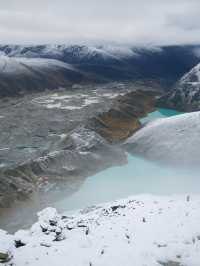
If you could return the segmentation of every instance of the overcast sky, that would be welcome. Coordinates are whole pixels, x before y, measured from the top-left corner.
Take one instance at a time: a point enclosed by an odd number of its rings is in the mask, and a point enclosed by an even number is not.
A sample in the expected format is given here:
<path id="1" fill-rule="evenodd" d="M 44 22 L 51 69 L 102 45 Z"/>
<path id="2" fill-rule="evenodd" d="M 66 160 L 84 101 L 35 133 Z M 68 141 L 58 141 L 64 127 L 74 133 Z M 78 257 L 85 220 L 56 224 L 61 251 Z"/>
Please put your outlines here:
<path id="1" fill-rule="evenodd" d="M 183 44 L 200 43 L 200 0 L 0 0 L 0 43 L 81 43 L 110 43 L 110 42 L 135 45 L 146 44 L 156 45 L 171 44 Z"/>

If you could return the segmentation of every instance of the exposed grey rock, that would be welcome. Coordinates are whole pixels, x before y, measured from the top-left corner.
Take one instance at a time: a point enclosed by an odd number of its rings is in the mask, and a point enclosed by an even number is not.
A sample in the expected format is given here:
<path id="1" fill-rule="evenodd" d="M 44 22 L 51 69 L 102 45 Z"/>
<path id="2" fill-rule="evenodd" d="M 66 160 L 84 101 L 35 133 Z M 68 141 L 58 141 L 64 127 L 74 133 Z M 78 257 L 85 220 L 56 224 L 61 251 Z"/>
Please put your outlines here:
<path id="1" fill-rule="evenodd" d="M 7 251 L 1 251 L 0 249 L 0 263 L 5 263 L 11 260 L 12 257 L 10 251 L 5 252 Z"/>
<path id="2" fill-rule="evenodd" d="M 173 261 L 163 262 L 159 261 L 158 263 L 163 266 L 180 266 L 182 265 L 178 262 Z"/>

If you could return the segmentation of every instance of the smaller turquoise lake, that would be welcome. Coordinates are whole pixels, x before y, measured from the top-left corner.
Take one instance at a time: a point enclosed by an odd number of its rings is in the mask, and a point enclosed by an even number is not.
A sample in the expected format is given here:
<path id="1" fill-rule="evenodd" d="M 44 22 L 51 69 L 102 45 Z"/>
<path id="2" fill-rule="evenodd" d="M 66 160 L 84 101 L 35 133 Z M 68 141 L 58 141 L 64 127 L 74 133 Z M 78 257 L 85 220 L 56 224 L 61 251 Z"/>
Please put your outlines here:
<path id="1" fill-rule="evenodd" d="M 154 120 L 160 118 L 164 118 L 173 116 L 181 114 L 182 113 L 171 109 L 169 109 L 159 108 L 158 110 L 148 114 L 147 116 L 139 120 L 143 123 L 143 124 Z"/>
<path id="2" fill-rule="evenodd" d="M 115 200 L 133 195 L 142 194 L 149 194 L 166 195 L 175 194 L 196 193 L 200 193 L 200 180 L 197 174 L 190 171 L 186 172 L 179 169 L 165 167 L 138 157 L 128 154 L 128 165 L 112 167 L 86 179 L 86 180 L 77 192 L 61 201 L 55 203 L 55 207 L 63 211 L 69 211 L 82 208 L 91 205 Z M 151 113 L 146 117 L 141 119 L 141 123 L 146 123 L 155 119 L 168 117 L 181 114 L 178 112 L 167 109 L 159 109 L 156 111 Z"/>

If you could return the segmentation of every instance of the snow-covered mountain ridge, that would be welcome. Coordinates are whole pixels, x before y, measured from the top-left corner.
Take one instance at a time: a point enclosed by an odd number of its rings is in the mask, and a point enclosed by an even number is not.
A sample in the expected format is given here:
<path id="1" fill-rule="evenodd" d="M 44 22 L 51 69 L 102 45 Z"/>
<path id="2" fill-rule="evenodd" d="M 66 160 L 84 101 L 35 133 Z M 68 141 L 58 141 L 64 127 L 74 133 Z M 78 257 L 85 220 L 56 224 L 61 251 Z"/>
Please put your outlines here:
<path id="1" fill-rule="evenodd" d="M 78 72 L 74 67 L 69 64 L 53 59 L 33 58 L 17 58 L 0 55 L 0 72 L 1 74 L 5 73 L 9 74 L 14 73 L 23 73 L 27 71 L 31 72 L 31 70 L 35 71 L 39 69 L 47 69 L 45 70 L 56 68 L 63 68 Z"/>
<path id="2" fill-rule="evenodd" d="M 102 57 L 102 59 L 110 58 L 113 59 L 119 59 L 133 56 L 137 56 L 137 54 L 132 48 L 124 46 L 96 46 L 74 45 L 56 45 L 51 44 L 47 45 L 30 46 L 12 45 L 0 45 L 0 49 L 1 53 L 11 57 L 30 57 L 28 58 L 36 57 L 46 57 L 50 56 L 59 58 L 71 53 L 71 56 L 77 56 L 81 61 L 85 58 L 89 59 L 96 56 Z"/>
<path id="3" fill-rule="evenodd" d="M 61 87 L 67 87 L 71 84 L 78 83 L 84 80 L 85 82 L 88 78 L 73 66 L 64 62 L 59 61 L 54 59 L 40 58 L 35 58 L 9 57 L 1 54 L 0 59 L 0 97 L 11 96 L 15 96 L 27 93 L 38 91 L 43 91 L 46 89 L 57 89 Z"/>
<path id="4" fill-rule="evenodd" d="M 159 100 L 158 105 L 176 109 L 182 111 L 196 111 L 200 110 L 200 64 L 198 64 L 183 76 L 174 88 L 160 99 Z"/>
<path id="5" fill-rule="evenodd" d="M 186 83 L 195 84 L 193 85 L 198 84 L 200 83 L 200 63 L 197 65 L 187 73 L 181 78 L 180 83 L 182 85 Z"/>

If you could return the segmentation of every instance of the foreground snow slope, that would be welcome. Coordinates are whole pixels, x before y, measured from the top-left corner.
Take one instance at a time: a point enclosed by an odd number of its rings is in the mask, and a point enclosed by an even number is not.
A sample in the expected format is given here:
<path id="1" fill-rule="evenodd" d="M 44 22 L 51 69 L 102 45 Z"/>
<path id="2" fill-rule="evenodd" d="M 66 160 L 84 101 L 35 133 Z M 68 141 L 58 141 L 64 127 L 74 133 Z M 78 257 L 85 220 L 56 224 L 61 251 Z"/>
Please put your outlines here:
<path id="1" fill-rule="evenodd" d="M 128 149 L 132 152 L 143 156 L 149 159 L 163 162 L 172 165 L 178 165 L 187 167 L 198 167 L 199 169 L 200 163 L 199 151 L 200 149 L 200 112 L 192 112 L 194 113 L 189 113 L 175 116 L 167 118 L 159 119 L 149 123 L 130 138 L 127 142 Z"/>
<path id="2" fill-rule="evenodd" d="M 169 197 L 139 196 L 104 205 L 85 209 L 73 216 L 62 216 L 57 213 L 55 209 L 49 208 L 39 213 L 39 220 L 30 230 L 17 232 L 14 236 L 7 235 L 0 230 L 0 253 L 9 250 L 9 256 L 13 257 L 9 262 L 1 265 L 9 265 L 22 266 L 26 265 L 35 266 L 53 266 L 57 265 L 62 266 L 130 266 L 178 266 L 182 265 L 189 266 L 199 266 L 200 256 L 200 228 L 199 224 L 200 218 L 200 196 L 179 196 Z M 13 240 L 18 248 L 14 247 Z"/>

